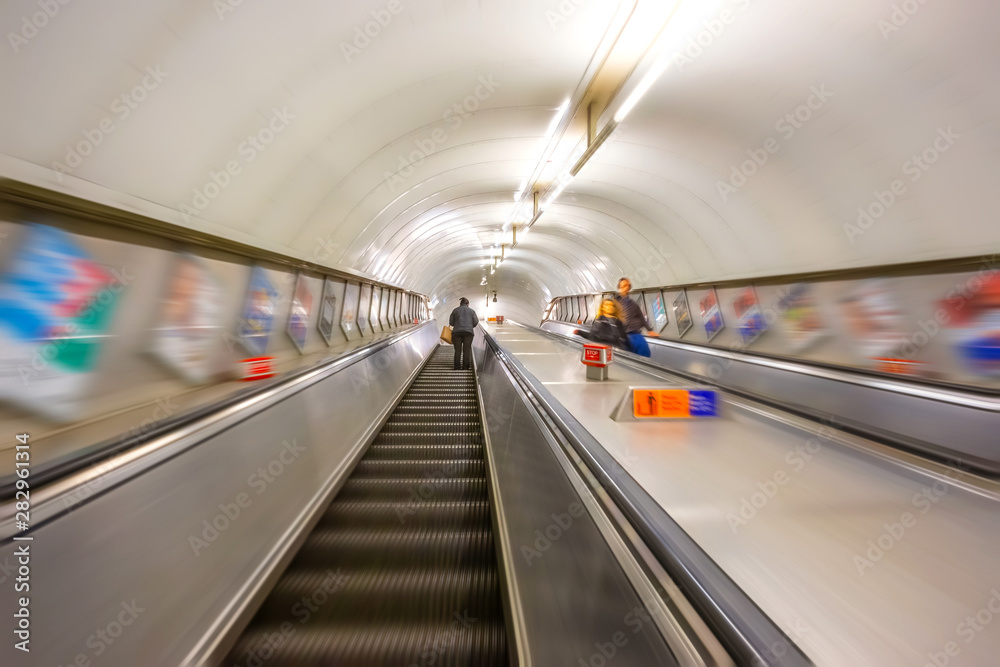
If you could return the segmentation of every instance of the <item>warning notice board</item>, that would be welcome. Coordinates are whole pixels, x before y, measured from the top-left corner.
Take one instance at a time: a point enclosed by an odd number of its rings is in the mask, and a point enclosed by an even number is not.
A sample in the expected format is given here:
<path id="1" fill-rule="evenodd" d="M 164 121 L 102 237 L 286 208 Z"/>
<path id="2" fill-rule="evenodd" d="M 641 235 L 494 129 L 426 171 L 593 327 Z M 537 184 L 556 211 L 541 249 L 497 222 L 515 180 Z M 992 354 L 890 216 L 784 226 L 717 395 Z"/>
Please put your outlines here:
<path id="1" fill-rule="evenodd" d="M 686 419 L 718 416 L 718 397 L 716 392 L 711 390 L 679 389 L 633 389 L 633 416 L 638 419 Z"/>

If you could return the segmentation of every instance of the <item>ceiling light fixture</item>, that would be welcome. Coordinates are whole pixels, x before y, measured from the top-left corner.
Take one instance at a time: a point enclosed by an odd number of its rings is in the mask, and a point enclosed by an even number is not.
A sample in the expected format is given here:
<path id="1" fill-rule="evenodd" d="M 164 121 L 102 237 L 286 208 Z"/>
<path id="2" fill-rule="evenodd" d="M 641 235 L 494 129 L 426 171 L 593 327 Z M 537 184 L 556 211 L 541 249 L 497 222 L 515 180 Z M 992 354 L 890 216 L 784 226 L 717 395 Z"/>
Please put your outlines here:
<path id="1" fill-rule="evenodd" d="M 508 231 L 517 216 L 529 185 L 533 186 L 536 180 L 540 175 L 547 163 L 548 158 L 556 147 L 552 145 L 552 139 L 556 131 L 570 109 L 571 99 L 567 97 L 564 102 L 557 108 L 556 113 L 546 130 L 545 139 L 546 147 L 541 158 L 535 168 L 531 176 L 522 181 L 514 196 L 515 205 L 503 227 L 504 232 Z"/>
<path id="2" fill-rule="evenodd" d="M 615 123 L 621 123 L 650 89 L 667 68 L 671 61 L 669 54 L 664 53 L 657 60 L 653 66 L 645 75 L 637 86 L 621 106 L 615 113 L 613 117 Z"/>

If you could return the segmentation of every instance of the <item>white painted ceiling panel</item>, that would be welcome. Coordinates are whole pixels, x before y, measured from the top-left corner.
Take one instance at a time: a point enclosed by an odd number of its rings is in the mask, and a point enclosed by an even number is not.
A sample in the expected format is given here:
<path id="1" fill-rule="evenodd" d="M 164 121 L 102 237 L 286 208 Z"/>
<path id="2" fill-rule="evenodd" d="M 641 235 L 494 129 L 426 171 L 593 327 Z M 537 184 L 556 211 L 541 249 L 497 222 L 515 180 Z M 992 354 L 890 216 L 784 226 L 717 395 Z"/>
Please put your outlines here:
<path id="1" fill-rule="evenodd" d="M 449 300 L 461 293 L 479 294 L 484 273 L 512 312 L 536 318 L 548 296 L 608 287 L 623 273 L 664 284 L 982 254 L 1000 250 L 993 195 L 1000 170 L 1000 46 L 995 36 L 1000 6 L 986 0 L 925 3 L 897 29 L 889 23 L 894 0 L 852 0 L 825 4 L 764 0 L 663 3 L 650 0 L 563 2 L 530 0 L 400 1 L 394 14 L 386 0 L 243 2 L 226 12 L 203 0 L 68 3 L 26 38 L 37 3 L 17 0 L 0 5 L 0 23 L 8 36 L 0 71 L 6 94 L 0 113 L 1 175 L 75 193 L 97 193 L 128 208 L 339 268 L 351 269 Z M 580 141 L 583 111 L 547 135 L 563 101 L 596 100 L 599 109 L 615 109 L 634 86 L 656 52 L 679 54 L 617 130 L 490 275 L 489 258 L 513 209 L 515 191 L 537 168 L 542 192 L 567 167 L 566 156 Z M 862 235 L 851 231 L 862 208 L 896 179 L 903 179 L 907 191 Z M 907 171 L 906 162 L 945 135 L 953 139 L 927 170 Z M 747 164 L 770 139 L 780 148 L 761 165 Z M 666 15 L 677 8 L 658 41 L 629 77 Z M 747 163 L 745 183 L 727 188 Z M 539 163 L 551 144 L 551 163 Z"/>

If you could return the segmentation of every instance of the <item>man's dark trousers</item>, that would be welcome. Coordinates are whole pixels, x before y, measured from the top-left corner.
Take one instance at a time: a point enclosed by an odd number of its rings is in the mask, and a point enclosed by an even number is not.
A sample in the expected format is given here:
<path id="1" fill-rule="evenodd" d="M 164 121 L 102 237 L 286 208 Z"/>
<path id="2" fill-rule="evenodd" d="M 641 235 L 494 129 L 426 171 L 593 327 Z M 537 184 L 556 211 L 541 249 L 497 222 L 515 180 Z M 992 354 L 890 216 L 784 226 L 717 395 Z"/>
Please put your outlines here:
<path id="1" fill-rule="evenodd" d="M 455 352 L 454 361 L 454 370 L 467 370 L 471 369 L 472 359 L 472 344 L 474 336 L 474 332 L 453 332 L 452 339 Z"/>

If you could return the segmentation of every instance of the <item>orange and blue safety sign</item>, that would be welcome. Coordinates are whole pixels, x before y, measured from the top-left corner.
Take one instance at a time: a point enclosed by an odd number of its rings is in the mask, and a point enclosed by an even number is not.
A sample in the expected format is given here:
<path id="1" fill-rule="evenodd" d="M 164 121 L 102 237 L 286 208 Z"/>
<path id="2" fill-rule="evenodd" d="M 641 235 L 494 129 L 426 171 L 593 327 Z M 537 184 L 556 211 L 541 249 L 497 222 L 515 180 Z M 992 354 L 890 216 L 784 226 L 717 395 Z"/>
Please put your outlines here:
<path id="1" fill-rule="evenodd" d="M 669 389 L 633 389 L 633 416 L 639 419 L 686 419 L 718 416 L 718 397 L 717 392 L 710 390 L 680 389 L 673 388 Z"/>

